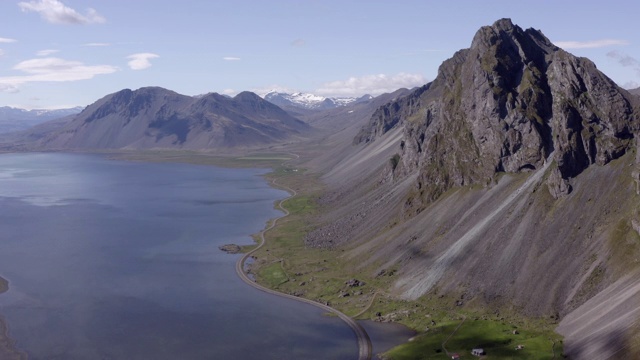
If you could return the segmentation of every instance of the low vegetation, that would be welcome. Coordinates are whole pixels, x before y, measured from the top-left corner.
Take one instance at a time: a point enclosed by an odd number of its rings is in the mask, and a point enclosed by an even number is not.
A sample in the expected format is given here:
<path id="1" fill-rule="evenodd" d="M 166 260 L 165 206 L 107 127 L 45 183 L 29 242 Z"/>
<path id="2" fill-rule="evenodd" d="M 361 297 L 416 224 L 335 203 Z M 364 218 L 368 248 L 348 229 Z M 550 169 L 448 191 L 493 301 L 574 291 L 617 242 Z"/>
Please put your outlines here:
<path id="1" fill-rule="evenodd" d="M 279 220 L 277 226 L 266 233 L 266 245 L 255 254 L 256 258 L 252 265 L 252 271 L 260 283 L 283 292 L 319 301 L 357 318 L 401 323 L 415 330 L 417 334 L 410 342 L 399 346 L 384 354 L 385 359 L 450 359 L 452 353 L 458 353 L 463 358 L 475 358 L 469 353 L 473 347 L 483 347 L 489 359 L 560 359 L 562 355 L 562 338 L 552 330 L 556 325 L 556 319 L 528 319 L 513 313 L 489 312 L 481 307 L 462 306 L 458 299 L 446 297 L 424 297 L 416 301 L 402 301 L 385 292 L 394 280 L 393 268 L 371 277 L 373 266 L 354 273 L 352 263 L 342 258 L 343 249 L 322 249 L 306 247 L 303 236 L 315 226 L 314 222 L 319 210 L 317 200 L 322 191 L 322 185 L 315 175 L 300 169 L 280 167 L 267 177 L 277 185 L 285 186 L 296 191 L 298 195 L 283 201 L 282 206 L 288 210 L 290 215 Z"/>

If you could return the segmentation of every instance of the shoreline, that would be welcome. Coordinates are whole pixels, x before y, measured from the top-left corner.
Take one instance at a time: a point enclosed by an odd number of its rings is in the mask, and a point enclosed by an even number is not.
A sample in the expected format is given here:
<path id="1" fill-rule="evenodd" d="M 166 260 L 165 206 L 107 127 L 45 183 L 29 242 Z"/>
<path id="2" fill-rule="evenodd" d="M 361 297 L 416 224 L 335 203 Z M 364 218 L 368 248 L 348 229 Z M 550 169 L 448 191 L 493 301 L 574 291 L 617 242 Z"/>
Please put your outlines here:
<path id="1" fill-rule="evenodd" d="M 282 206 L 285 201 L 297 195 L 296 191 L 283 185 L 276 184 L 275 179 L 270 184 L 283 188 L 292 195 L 279 201 L 278 208 L 284 212 L 283 216 L 274 219 L 269 226 L 259 232 L 260 243 L 252 250 L 244 254 L 236 263 L 236 271 L 241 280 L 247 284 L 261 291 L 288 299 L 297 301 L 312 305 L 328 312 L 332 313 L 337 316 L 351 328 L 356 336 L 358 347 L 358 360 L 370 360 L 372 357 L 372 344 L 368 334 L 364 328 L 352 318 L 341 312 L 327 305 L 308 299 L 291 295 L 267 288 L 250 279 L 244 269 L 245 262 L 249 258 L 265 244 L 265 233 L 273 228 L 277 225 L 277 221 L 289 215 L 289 211 Z"/>
<path id="2" fill-rule="evenodd" d="M 4 317 L 0 314 L 0 358 L 4 359 L 13 360 L 25 360 L 28 358 L 26 353 L 21 351 L 15 347 L 15 340 L 12 339 L 9 334 L 9 329 L 6 321 Z M 9 282 L 4 278 L 0 275 L 0 296 L 9 290 Z"/>

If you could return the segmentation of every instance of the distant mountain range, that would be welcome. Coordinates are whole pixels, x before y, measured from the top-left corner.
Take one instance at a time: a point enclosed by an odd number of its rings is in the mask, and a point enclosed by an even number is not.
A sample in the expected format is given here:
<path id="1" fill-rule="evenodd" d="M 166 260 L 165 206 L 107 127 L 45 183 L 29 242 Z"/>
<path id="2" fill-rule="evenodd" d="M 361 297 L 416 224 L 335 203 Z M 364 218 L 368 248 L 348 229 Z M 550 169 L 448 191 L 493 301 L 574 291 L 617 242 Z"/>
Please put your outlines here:
<path id="1" fill-rule="evenodd" d="M 179 94 L 169 90 L 157 87 L 147 87 L 136 90 L 126 89 L 106 96 L 87 107 L 73 119 L 54 131 L 39 137 L 37 144 L 30 146 L 39 149 L 137 149 L 164 148 L 196 150 L 234 148 L 247 148 L 282 142 L 301 136 L 310 131 L 311 127 L 278 107 L 250 92 L 243 92 L 232 98 L 215 93 L 194 97 Z"/>
<path id="2" fill-rule="evenodd" d="M 308 93 L 303 93 L 299 92 L 290 94 L 276 91 L 267 92 L 263 97 L 264 99 L 274 104 L 284 108 L 294 108 L 310 110 L 325 110 L 345 106 L 349 104 L 367 101 L 372 99 L 374 97 L 368 94 L 360 97 L 325 97 Z"/>
<path id="3" fill-rule="evenodd" d="M 45 109 L 28 110 L 6 106 L 4 107 L 0 107 L 0 133 L 5 133 L 24 130 L 41 123 L 51 120 L 79 113 L 82 111 L 83 107 L 76 107 L 64 109 L 49 110 Z"/>

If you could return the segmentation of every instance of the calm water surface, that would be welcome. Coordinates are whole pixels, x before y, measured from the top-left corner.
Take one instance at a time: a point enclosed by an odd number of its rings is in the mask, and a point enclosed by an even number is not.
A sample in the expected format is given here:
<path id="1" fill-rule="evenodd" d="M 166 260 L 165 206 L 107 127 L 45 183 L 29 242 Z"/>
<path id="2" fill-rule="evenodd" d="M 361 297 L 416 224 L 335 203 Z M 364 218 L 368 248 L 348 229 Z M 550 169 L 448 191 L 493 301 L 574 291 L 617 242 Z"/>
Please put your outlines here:
<path id="1" fill-rule="evenodd" d="M 357 355 L 355 337 L 350 329 L 336 318 L 323 316 L 321 311 L 311 306 L 265 294 L 242 283 L 235 274 L 234 265 L 239 256 L 222 253 L 217 246 L 228 243 L 250 244 L 249 235 L 262 229 L 268 219 L 282 215 L 272 208 L 274 201 L 286 197 L 287 193 L 269 187 L 260 175 L 265 170 L 229 169 L 181 164 L 161 164 L 112 161 L 99 156 L 68 154 L 0 154 L 0 275 L 10 280 L 10 291 L 0 296 L 0 313 L 7 321 L 12 339 L 34 359 L 354 359 Z"/>

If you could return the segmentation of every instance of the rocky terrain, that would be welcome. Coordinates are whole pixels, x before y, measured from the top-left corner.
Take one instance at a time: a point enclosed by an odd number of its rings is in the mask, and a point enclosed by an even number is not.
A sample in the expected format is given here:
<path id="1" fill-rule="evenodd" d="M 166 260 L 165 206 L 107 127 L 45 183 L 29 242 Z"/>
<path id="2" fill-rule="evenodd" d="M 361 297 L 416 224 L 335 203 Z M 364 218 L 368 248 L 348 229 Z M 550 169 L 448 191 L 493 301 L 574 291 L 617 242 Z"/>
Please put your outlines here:
<path id="1" fill-rule="evenodd" d="M 526 316 L 564 319 L 559 329 L 565 338 L 565 352 L 579 358 L 598 358 L 614 352 L 623 358 L 632 358 L 640 353 L 636 345 L 640 334 L 621 313 L 637 315 L 632 304 L 637 303 L 640 250 L 638 191 L 640 164 L 636 139 L 640 130 L 640 100 L 602 74 L 590 60 L 576 57 L 552 44 L 538 29 L 522 29 L 505 18 L 476 32 L 470 47 L 459 51 L 441 65 L 436 80 L 377 109 L 368 122 L 354 135 L 351 148 L 325 152 L 325 158 L 340 158 L 330 168 L 311 161 L 308 165 L 321 171 L 328 190 L 321 200 L 325 211 L 306 240 L 309 246 L 342 248 L 344 260 L 356 262 L 360 270 L 375 274 L 394 268 L 393 292 L 401 298 L 414 299 L 424 296 L 463 296 L 473 306 L 514 311 Z"/>
<path id="2" fill-rule="evenodd" d="M 38 138 L 37 142 L 23 145 L 37 149 L 141 149 L 160 148 L 202 150 L 259 147 L 304 137 L 311 129 L 308 125 L 253 93 L 243 92 L 232 98 L 213 93 L 197 98 L 183 95 L 161 88 L 150 87 L 138 89 L 134 91 L 127 89 L 108 95 L 89 106 L 59 129 L 43 134 L 27 134 L 31 139 Z"/>
<path id="3" fill-rule="evenodd" d="M 413 205 L 416 211 L 451 187 L 487 182 L 500 172 L 516 172 L 540 168 L 553 151 L 556 164 L 547 182 L 555 198 L 565 195 L 572 189 L 568 181 L 593 163 L 603 165 L 625 153 L 631 147 L 633 135 L 640 128 L 640 114 L 633 104 L 638 102 L 598 70 L 590 60 L 576 57 L 556 47 L 538 31 L 533 29 L 523 30 L 505 19 L 480 30 L 474 38 L 470 49 L 461 50 L 441 66 L 437 79 L 399 102 L 388 104 L 374 115 L 370 124 L 361 131 L 356 141 L 369 142 L 397 126 L 402 126 L 404 140 L 397 165 L 393 168 L 394 176 L 401 177 L 417 171 L 421 174 L 415 186 L 421 195 Z"/>

